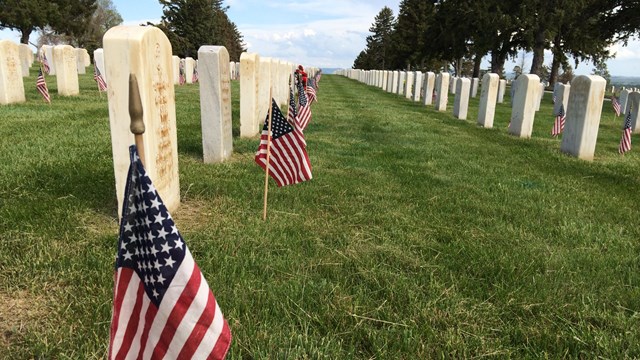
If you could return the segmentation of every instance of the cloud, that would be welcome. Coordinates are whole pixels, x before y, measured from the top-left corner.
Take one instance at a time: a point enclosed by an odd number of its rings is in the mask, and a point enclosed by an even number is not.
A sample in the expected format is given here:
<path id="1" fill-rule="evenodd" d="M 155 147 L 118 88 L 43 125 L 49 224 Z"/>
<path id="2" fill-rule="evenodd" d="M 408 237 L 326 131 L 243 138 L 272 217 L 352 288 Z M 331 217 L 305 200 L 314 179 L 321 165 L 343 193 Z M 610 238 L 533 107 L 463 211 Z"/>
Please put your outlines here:
<path id="1" fill-rule="evenodd" d="M 625 46 L 621 43 L 617 43 L 613 45 L 609 48 L 610 53 L 615 56 L 616 60 L 640 60 L 640 39 L 633 39 L 628 42 L 627 46 Z"/>

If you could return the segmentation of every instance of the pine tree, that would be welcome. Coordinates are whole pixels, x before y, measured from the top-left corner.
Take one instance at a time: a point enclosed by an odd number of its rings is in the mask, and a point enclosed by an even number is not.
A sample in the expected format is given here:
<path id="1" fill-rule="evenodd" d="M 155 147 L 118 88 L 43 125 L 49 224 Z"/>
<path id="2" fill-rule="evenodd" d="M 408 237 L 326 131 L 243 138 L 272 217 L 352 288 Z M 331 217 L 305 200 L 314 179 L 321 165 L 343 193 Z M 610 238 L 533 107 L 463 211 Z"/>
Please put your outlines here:
<path id="1" fill-rule="evenodd" d="M 425 55 L 423 51 L 425 47 L 427 39 L 427 29 L 433 20 L 435 12 L 434 1 L 428 0 L 402 0 L 400 4 L 398 17 L 392 36 L 393 62 L 394 68 L 404 68 L 421 67 L 424 63 Z"/>
<path id="2" fill-rule="evenodd" d="M 367 57 L 366 58 L 371 67 L 382 70 L 391 69 L 391 60 L 393 57 L 391 44 L 392 40 L 391 36 L 393 32 L 395 24 L 395 20 L 393 12 L 390 8 L 385 6 L 376 16 L 372 25 L 369 30 L 373 34 L 366 38 L 367 46 L 364 51 Z"/>

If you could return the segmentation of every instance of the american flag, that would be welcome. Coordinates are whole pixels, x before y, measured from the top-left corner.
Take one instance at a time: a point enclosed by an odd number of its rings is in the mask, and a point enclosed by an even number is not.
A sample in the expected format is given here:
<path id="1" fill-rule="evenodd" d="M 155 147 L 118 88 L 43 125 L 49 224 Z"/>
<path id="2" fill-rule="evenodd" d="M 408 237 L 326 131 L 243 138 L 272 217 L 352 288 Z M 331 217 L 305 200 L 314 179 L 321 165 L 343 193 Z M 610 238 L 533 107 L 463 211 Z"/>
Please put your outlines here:
<path id="1" fill-rule="evenodd" d="M 560 109 L 555 119 L 554 124 L 552 131 L 552 136 L 556 137 L 557 136 L 563 131 L 565 125 L 566 115 L 564 110 L 564 106 L 565 105 L 561 104 Z"/>
<path id="2" fill-rule="evenodd" d="M 214 296 L 139 159 L 136 146 L 130 146 L 130 164 L 125 191 L 116 262 L 113 309 L 110 332 L 109 359 L 224 359 L 230 345 L 231 333 Z"/>
<path id="3" fill-rule="evenodd" d="M 51 103 L 50 95 L 48 89 L 43 73 L 42 69 L 39 69 L 38 75 L 36 81 L 36 87 L 37 89 L 43 97 L 45 102 L 50 103 Z"/>
<path id="4" fill-rule="evenodd" d="M 46 55 L 43 51 L 42 56 L 41 63 L 44 69 L 44 72 L 47 74 L 51 73 L 50 72 L 50 68 L 49 63 L 46 57 Z"/>
<path id="5" fill-rule="evenodd" d="M 620 141 L 619 148 L 619 154 L 623 154 L 626 152 L 631 150 L 631 141 L 632 127 L 631 108 L 630 108 L 624 122 L 623 133 Z"/>
<path id="6" fill-rule="evenodd" d="M 107 89 L 107 85 L 98 68 L 96 64 L 94 64 L 94 80 L 96 81 L 98 88 L 99 91 L 104 91 Z"/>
<path id="7" fill-rule="evenodd" d="M 306 88 L 306 94 L 308 97 L 310 105 L 311 104 L 315 101 L 317 102 L 317 98 L 316 91 L 314 87 L 310 85 L 309 84 Z"/>
<path id="8" fill-rule="evenodd" d="M 180 60 L 179 67 L 179 85 L 183 85 L 186 83 L 186 79 L 185 66 L 184 60 Z"/>
<path id="9" fill-rule="evenodd" d="M 618 99 L 615 95 L 612 95 L 611 102 L 614 110 L 616 114 L 616 116 L 620 116 L 621 108 L 621 106 Z"/>
<path id="10" fill-rule="evenodd" d="M 306 143 L 302 132 L 290 125 L 285 119 L 275 101 L 272 98 L 272 135 L 271 139 L 269 165 L 269 174 L 276 182 L 279 187 L 294 184 L 312 179 L 311 166 L 306 149 Z M 260 144 L 255 156 L 255 162 L 266 171 L 267 146 L 269 141 L 269 134 L 268 127 L 269 121 L 268 115 L 262 131 Z"/>
<path id="11" fill-rule="evenodd" d="M 295 98 L 294 93 L 293 95 L 293 91 L 290 87 L 289 91 L 290 89 L 289 105 L 287 115 L 287 121 L 290 125 L 295 126 L 297 113 L 296 109 Z"/>
<path id="12" fill-rule="evenodd" d="M 309 123 L 311 119 L 311 111 L 303 85 L 302 81 L 298 81 L 298 100 L 299 106 L 297 111 L 296 124 L 299 130 L 303 132 Z"/>

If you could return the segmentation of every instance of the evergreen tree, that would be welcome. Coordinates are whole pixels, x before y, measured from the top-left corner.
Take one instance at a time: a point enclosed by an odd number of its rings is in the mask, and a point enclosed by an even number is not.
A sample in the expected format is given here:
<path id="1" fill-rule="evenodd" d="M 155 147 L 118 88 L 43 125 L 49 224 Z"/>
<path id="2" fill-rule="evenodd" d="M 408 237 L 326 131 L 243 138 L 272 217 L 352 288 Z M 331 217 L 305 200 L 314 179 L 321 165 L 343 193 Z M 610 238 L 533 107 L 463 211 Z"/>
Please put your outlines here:
<path id="1" fill-rule="evenodd" d="M 372 68 L 383 70 L 391 69 L 391 59 L 393 58 L 391 42 L 392 40 L 391 36 L 393 32 L 395 24 L 395 20 L 393 12 L 390 8 L 385 6 L 376 16 L 372 25 L 369 30 L 373 34 L 366 38 L 367 46 L 364 52 L 367 57 L 367 62 L 370 66 Z"/>
<path id="2" fill-rule="evenodd" d="M 426 57 L 424 51 L 427 40 L 427 29 L 433 20 L 435 12 L 434 0 L 402 0 L 400 4 L 398 17 L 391 38 L 392 39 L 393 61 L 394 68 L 405 68 L 420 67 L 424 66 Z"/>

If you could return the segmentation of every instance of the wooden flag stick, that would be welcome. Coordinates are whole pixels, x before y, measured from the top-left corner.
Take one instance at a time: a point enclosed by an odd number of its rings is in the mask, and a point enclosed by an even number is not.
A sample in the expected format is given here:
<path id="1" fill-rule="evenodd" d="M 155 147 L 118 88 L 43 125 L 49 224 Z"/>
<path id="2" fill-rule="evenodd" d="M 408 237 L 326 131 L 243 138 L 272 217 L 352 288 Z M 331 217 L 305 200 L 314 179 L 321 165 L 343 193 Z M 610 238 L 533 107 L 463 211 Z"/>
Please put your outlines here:
<path id="1" fill-rule="evenodd" d="M 143 165 L 145 165 L 145 160 L 143 134 L 145 131 L 145 125 L 143 121 L 143 110 L 137 79 L 134 74 L 130 74 L 129 81 L 129 112 L 131 120 L 130 126 L 130 130 L 135 136 L 135 144 L 137 148 L 139 156 Z"/>
<path id="2" fill-rule="evenodd" d="M 263 217 L 263 221 L 266 221 L 267 213 L 268 186 L 269 174 L 270 151 L 271 141 L 272 119 L 272 89 L 270 86 L 269 95 L 269 100 L 268 123 L 268 132 L 266 162 L 265 181 L 264 196 Z"/>

